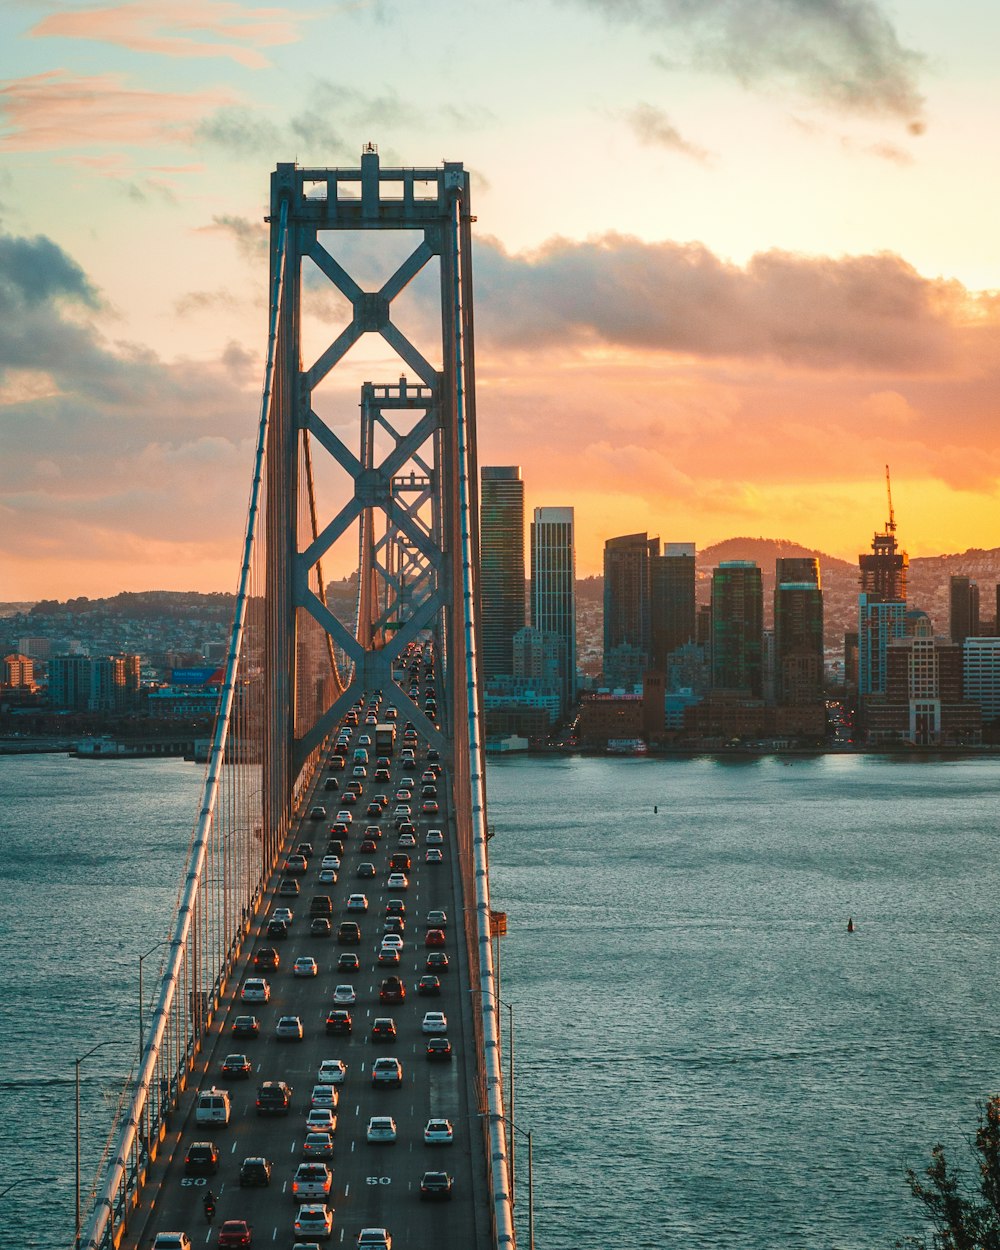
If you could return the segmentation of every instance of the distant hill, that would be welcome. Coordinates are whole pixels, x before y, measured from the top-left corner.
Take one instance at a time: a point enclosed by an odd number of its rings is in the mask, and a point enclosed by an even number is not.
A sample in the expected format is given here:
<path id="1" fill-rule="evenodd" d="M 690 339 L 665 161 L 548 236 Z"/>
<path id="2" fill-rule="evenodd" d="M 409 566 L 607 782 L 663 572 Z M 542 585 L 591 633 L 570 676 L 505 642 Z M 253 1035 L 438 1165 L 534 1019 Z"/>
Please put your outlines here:
<path id="1" fill-rule="evenodd" d="M 699 567 L 715 568 L 721 561 L 738 560 L 753 560 L 764 570 L 770 568 L 773 574 L 775 562 L 778 558 L 815 557 L 819 559 L 821 570 L 837 568 L 845 571 L 849 569 L 856 570 L 856 566 L 818 550 L 806 547 L 786 539 L 774 539 L 743 537 L 735 537 L 697 551 L 697 563 Z"/>

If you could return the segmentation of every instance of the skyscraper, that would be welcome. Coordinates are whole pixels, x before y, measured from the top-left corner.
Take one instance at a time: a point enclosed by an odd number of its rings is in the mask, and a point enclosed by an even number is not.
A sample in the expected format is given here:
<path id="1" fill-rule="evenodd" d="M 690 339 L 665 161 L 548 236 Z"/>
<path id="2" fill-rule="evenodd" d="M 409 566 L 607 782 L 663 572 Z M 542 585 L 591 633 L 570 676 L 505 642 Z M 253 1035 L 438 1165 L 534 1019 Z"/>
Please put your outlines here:
<path id="1" fill-rule="evenodd" d="M 650 662 L 656 670 L 666 672 L 668 656 L 678 648 L 695 640 L 695 543 L 667 543 L 662 555 L 652 555 L 650 562 Z"/>
<path id="2" fill-rule="evenodd" d="M 606 679 L 615 666 L 614 652 L 621 647 L 639 653 L 639 667 L 644 669 L 650 650 L 650 560 L 659 554 L 659 538 L 648 538 L 647 533 L 638 533 L 606 540 L 604 554 L 604 666 Z"/>
<path id="3" fill-rule="evenodd" d="M 951 575 L 950 580 L 950 637 L 953 642 L 963 643 L 966 638 L 980 636 L 980 596 L 977 582 L 964 575 Z"/>
<path id="4" fill-rule="evenodd" d="M 824 695 L 823 606 L 819 561 L 815 557 L 777 558 L 774 598 L 774 661 L 775 699 L 778 704 L 798 706 L 822 702 Z"/>
<path id="5" fill-rule="evenodd" d="M 573 507 L 543 507 L 535 509 L 530 534 L 531 574 L 531 615 L 533 627 L 542 633 L 555 634 L 561 641 L 561 691 L 564 709 L 576 701 L 576 624 L 574 513 Z"/>
<path id="6" fill-rule="evenodd" d="M 525 626 L 524 492 L 520 466 L 481 466 L 480 524 L 481 590 L 482 609 L 481 620 L 482 679 L 512 674 L 512 648 L 514 635 Z"/>
<path id="7" fill-rule="evenodd" d="M 763 588 L 760 568 L 753 561 L 724 561 L 713 571 L 711 608 L 712 612 L 712 682 L 715 689 L 748 690 L 756 697 L 761 697 L 763 688 Z"/>

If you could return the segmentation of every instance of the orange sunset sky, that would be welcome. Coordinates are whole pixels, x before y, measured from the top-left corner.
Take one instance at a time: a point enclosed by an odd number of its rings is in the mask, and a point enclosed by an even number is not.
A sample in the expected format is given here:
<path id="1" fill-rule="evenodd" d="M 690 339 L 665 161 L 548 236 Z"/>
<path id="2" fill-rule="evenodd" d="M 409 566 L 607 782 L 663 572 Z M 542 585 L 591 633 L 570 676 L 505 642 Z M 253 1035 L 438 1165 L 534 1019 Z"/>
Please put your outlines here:
<path id="1" fill-rule="evenodd" d="M 150 588 L 228 590 L 235 588 L 265 345 L 267 268 L 264 227 L 270 171 L 278 161 L 355 166 L 364 142 L 377 142 L 384 167 L 461 160 L 473 173 L 480 462 L 523 465 L 528 505 L 576 506 L 579 573 L 599 572 L 604 538 L 637 529 L 702 546 L 736 534 L 788 538 L 852 560 L 886 519 L 884 464 L 891 464 L 899 537 L 912 556 L 1000 545 L 998 169 L 994 151 L 1000 113 L 993 51 L 1000 43 L 1000 7 L 977 0 L 716 0 L 693 6 L 683 0 L 440 0 L 264 5 L 218 0 L 94 4 L 19 2 L 0 13 L 0 602 Z M 399 362 L 369 344 L 353 363 L 354 375 L 392 381 Z M 338 332 L 335 316 L 318 309 L 317 342 Z"/>

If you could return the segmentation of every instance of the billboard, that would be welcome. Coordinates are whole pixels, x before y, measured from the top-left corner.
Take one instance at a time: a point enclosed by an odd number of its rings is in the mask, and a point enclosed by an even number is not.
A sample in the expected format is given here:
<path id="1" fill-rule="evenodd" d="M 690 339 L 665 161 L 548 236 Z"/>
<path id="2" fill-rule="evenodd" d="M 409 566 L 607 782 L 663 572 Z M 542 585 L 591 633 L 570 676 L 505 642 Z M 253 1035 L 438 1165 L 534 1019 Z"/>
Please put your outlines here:
<path id="1" fill-rule="evenodd" d="M 203 686 L 215 682 L 221 682 L 223 678 L 223 671 L 216 666 L 204 666 L 206 667 L 182 668 L 176 668 L 172 670 L 171 679 L 172 684 L 182 686 Z"/>

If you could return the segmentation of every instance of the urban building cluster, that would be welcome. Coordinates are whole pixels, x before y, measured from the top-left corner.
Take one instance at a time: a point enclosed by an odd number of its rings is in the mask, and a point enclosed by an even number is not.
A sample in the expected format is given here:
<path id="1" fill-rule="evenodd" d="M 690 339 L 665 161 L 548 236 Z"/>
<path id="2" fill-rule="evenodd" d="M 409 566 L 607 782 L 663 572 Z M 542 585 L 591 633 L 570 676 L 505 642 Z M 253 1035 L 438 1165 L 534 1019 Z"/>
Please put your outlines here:
<path id="1" fill-rule="evenodd" d="M 824 654 L 824 599 L 819 559 L 809 555 L 776 559 L 771 626 L 765 627 L 763 574 L 754 560 L 723 560 L 712 570 L 709 602 L 697 602 L 696 546 L 636 533 L 607 539 L 604 550 L 603 670 L 596 680 L 577 672 L 573 508 L 536 508 L 529 530 L 529 587 L 526 595 L 524 484 L 519 466 L 484 466 L 481 471 L 482 646 L 487 732 L 495 750 L 515 742 L 569 739 L 557 729 L 572 719 L 574 740 L 585 746 L 627 751 L 668 744 L 706 749 L 747 742 L 770 746 L 819 745 L 830 737 L 843 746 L 960 746 L 981 742 L 983 724 L 1000 718 L 1000 637 L 979 622 L 979 586 L 967 576 L 951 576 L 949 634 L 936 634 L 928 614 L 906 601 L 907 556 L 898 547 L 890 502 L 890 521 L 859 560 L 858 626 L 844 637 L 844 662 L 832 682 Z M 833 697 L 837 700 L 836 725 L 828 714 Z"/>

